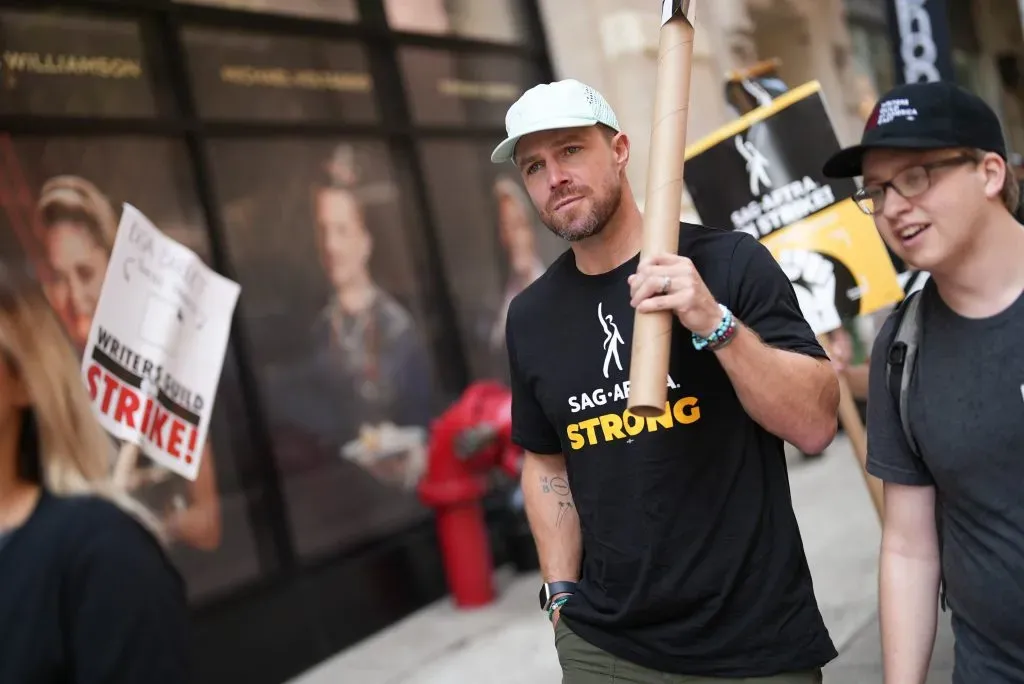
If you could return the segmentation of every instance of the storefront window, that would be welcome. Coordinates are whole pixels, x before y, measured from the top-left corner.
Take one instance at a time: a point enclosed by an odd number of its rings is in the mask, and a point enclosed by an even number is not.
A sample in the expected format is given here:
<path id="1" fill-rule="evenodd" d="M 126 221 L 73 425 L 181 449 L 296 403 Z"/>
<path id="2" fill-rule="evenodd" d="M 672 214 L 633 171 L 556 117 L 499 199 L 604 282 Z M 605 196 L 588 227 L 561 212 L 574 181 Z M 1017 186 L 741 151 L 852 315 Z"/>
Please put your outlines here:
<path id="1" fill-rule="evenodd" d="M 422 143 L 420 149 L 431 205 L 434 211 L 446 277 L 451 286 L 464 347 L 469 355 L 469 365 L 474 379 L 492 378 L 508 382 L 504 324 L 510 300 L 540 275 L 568 247 L 540 223 L 535 210 L 519 179 L 519 174 L 511 164 L 500 167 L 489 162 L 489 155 L 493 146 L 470 142 L 441 140 Z"/>
<path id="2" fill-rule="evenodd" d="M 513 165 L 491 165 L 488 154 L 502 136 L 507 109 L 526 89 L 551 78 L 536 41 L 534 0 L 80 0 L 0 3 L 0 258 L 28 265 L 35 274 L 79 355 L 89 332 L 124 202 L 139 208 L 159 229 L 229 275 L 242 286 L 199 475 L 194 482 L 161 469 L 141 454 L 131 492 L 168 523 L 173 539 L 168 555 L 183 576 L 202 636 L 196 662 L 200 680 L 286 679 L 311 665 L 316 652 L 344 647 L 443 589 L 435 551 L 420 532 L 433 516 L 416 491 L 425 469 L 431 425 L 474 379 L 507 379 L 504 322 L 509 301 L 568 247 L 540 224 Z M 356 596 L 385 606 L 373 621 L 353 620 L 343 611 L 322 611 L 309 619 L 309 595 L 345 602 Z M 391 579 L 416 579 L 390 598 L 386 579 L 359 580 L 381 564 L 366 543 L 386 541 Z M 309 651 L 292 632 L 297 616 L 331 638 Z M 239 659 L 230 650 L 247 624 L 256 655 Z M 296 562 L 317 572 L 291 572 Z M 355 580 L 337 585 L 338 572 Z"/>
<path id="3" fill-rule="evenodd" d="M 526 33 L 522 0 L 385 0 L 385 8 L 389 24 L 393 30 L 432 34 L 448 34 L 466 38 L 503 43 L 521 43 Z"/>
<path id="4" fill-rule="evenodd" d="M 300 555 L 313 556 L 404 526 L 425 514 L 413 491 L 424 464 L 427 428 L 438 407 L 431 336 L 425 323 L 424 281 L 418 276 L 402 205 L 411 199 L 392 166 L 388 147 L 380 142 L 285 140 L 225 140 L 212 143 L 214 178 L 227 228 L 229 254 L 243 287 L 242 307 L 283 483 L 290 524 Z"/>
<path id="5" fill-rule="evenodd" d="M 377 120 L 377 110 L 366 53 L 359 44 L 303 38 L 293 38 L 188 27 L 183 34 L 196 91 L 196 96 L 201 116 L 212 119 L 233 119 L 267 121 L 321 121 L 367 123 Z"/>
<path id="6" fill-rule="evenodd" d="M 165 109 L 154 90 L 162 80 L 154 77 L 154 69 L 146 57 L 138 24 L 114 19 L 100 19 L 69 15 L 44 14 L 4 10 L 0 14 L 0 114 L 21 114 L 55 116 L 134 117 L 151 117 Z"/>
<path id="7" fill-rule="evenodd" d="M 493 126 L 500 130 L 504 128 L 504 120 L 509 106 L 527 89 L 540 81 L 539 73 L 533 64 L 513 57 L 482 54 L 453 52 L 415 47 L 400 48 L 399 60 L 411 104 L 414 122 L 421 125 L 454 125 Z"/>
<path id="8" fill-rule="evenodd" d="M 165 232 L 207 259 L 209 253 L 204 221 L 197 205 L 183 150 L 175 142 L 137 138 L 0 138 L 0 205 L 0 231 L 14 247 L 31 265 L 78 353 L 84 348 L 107 265 L 123 202 L 131 202 Z M 174 539 L 170 554 L 182 572 L 194 601 L 254 579 L 261 570 L 248 514 L 248 501 L 235 458 L 250 452 L 234 357 L 229 350 L 215 407 L 208 448 L 195 483 L 159 467 L 141 455 L 131 493 L 164 520 Z"/>
<path id="9" fill-rule="evenodd" d="M 299 17 L 351 22 L 359 20 L 357 0 L 173 0 L 177 3 L 213 6 L 245 11 L 299 16 Z"/>

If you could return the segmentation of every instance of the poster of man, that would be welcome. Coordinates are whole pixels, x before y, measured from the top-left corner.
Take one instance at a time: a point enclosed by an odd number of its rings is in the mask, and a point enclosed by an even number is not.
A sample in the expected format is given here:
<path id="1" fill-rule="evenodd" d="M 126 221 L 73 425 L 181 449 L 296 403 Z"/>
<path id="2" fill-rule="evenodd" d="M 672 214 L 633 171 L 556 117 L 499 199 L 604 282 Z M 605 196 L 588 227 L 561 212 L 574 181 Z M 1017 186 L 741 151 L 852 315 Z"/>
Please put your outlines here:
<path id="1" fill-rule="evenodd" d="M 505 321 L 509 304 L 514 297 L 538 278 L 564 249 L 564 244 L 540 223 L 536 211 L 517 176 L 489 162 L 490 148 L 465 141 L 438 140 L 422 143 L 421 152 L 434 224 L 459 327 L 460 336 L 472 379 L 508 382 L 507 353 L 505 347 Z"/>
<path id="2" fill-rule="evenodd" d="M 438 328 L 430 326 L 431 281 L 424 275 L 414 216 L 405 208 L 403 186 L 390 163 L 388 148 L 381 143 L 307 140 L 233 140 L 214 143 L 212 158 L 216 185 L 226 221 L 227 247 L 245 296 L 240 307 L 248 331 L 293 533 L 300 554 L 311 556 L 334 551 L 426 514 L 413 490 L 423 470 L 430 421 L 445 404 L 439 393 L 432 344 Z"/>
<path id="3" fill-rule="evenodd" d="M 161 141 L 117 140 L 32 139 L 16 140 L 0 136 L 0 160 L 5 171 L 0 189 L 0 225 L 13 238 L 14 247 L 28 260 L 77 352 L 82 355 L 93 321 L 120 218 L 120 201 L 136 201 L 165 222 L 168 233 L 202 255 L 208 251 L 196 211 L 184 199 L 188 191 L 175 164 L 174 148 Z M 218 451 L 231 452 L 243 430 L 226 431 L 226 415 L 237 409 L 237 396 L 228 395 L 214 405 L 214 423 L 194 482 L 157 465 L 142 454 L 126 480 L 131 494 L 160 517 L 172 542 L 171 555 L 179 565 L 194 597 L 260 572 L 243 492 L 234 491 L 226 513 L 218 474 L 234 479 L 234 463 L 222 463 Z M 165 169 L 143 176 L 128 160 L 135 155 Z M 225 375 L 235 372 L 231 363 L 225 363 Z"/>
<path id="4" fill-rule="evenodd" d="M 497 208 L 498 238 L 504 254 L 507 273 L 503 298 L 496 315 L 490 338 L 491 351 L 495 353 L 505 354 L 505 322 L 511 300 L 544 273 L 547 266 L 540 254 L 537 242 L 535 212 L 529 199 L 519 182 L 512 177 L 503 175 L 494 180 L 494 197 Z"/>
<path id="5" fill-rule="evenodd" d="M 322 266 L 333 290 L 312 329 L 314 353 L 346 393 L 359 399 L 350 406 L 350 419 L 358 425 L 358 436 L 343 445 L 342 453 L 386 480 L 410 489 L 417 482 L 423 466 L 425 430 L 432 416 L 432 381 L 429 354 L 409 312 L 375 282 L 368 266 L 374 242 L 359 198 L 340 175 L 332 179 L 332 183 L 315 188 L 313 199 L 317 245 Z"/>

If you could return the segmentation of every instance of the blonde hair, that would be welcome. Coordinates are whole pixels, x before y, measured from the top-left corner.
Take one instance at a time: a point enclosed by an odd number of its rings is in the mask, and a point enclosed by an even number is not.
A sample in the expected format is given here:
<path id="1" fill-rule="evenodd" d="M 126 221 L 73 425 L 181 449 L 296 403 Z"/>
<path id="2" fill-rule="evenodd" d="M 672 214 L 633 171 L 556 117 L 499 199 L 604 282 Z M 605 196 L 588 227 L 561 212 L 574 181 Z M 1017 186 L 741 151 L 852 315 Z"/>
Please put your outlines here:
<path id="1" fill-rule="evenodd" d="M 40 288 L 27 277 L 15 274 L 0 262 L 0 349 L 11 369 L 25 385 L 31 406 L 24 415 L 20 469 L 22 476 L 33 480 L 57 496 L 95 495 L 108 499 L 137 520 L 163 544 L 168 543 L 160 523 L 150 511 L 112 483 L 109 474 L 115 446 L 97 421 L 87 394 L 76 357 L 60 325 Z"/>
<path id="2" fill-rule="evenodd" d="M 61 221 L 69 221 L 82 225 L 96 244 L 108 254 L 112 251 L 118 225 L 117 215 L 106 196 L 91 182 L 81 177 L 69 175 L 60 175 L 47 180 L 41 189 L 37 207 L 41 228 L 46 229 Z"/>

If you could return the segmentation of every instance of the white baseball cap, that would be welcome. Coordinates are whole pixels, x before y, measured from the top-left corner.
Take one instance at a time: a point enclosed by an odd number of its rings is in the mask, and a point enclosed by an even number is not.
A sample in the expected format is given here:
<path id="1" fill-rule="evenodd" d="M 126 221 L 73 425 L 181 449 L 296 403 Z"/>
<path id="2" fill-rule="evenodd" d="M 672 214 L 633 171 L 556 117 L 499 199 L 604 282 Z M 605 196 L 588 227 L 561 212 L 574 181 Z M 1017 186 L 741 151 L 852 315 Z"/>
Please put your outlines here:
<path id="1" fill-rule="evenodd" d="M 522 136 L 541 131 L 557 129 L 590 126 L 601 123 L 619 132 L 619 123 L 613 110 L 601 94 L 589 86 L 573 79 L 567 79 L 547 84 L 540 84 L 529 89 L 510 107 L 506 116 L 506 126 L 508 137 L 495 148 L 491 155 L 491 161 L 496 164 L 510 161 L 513 157 L 515 147 Z"/>

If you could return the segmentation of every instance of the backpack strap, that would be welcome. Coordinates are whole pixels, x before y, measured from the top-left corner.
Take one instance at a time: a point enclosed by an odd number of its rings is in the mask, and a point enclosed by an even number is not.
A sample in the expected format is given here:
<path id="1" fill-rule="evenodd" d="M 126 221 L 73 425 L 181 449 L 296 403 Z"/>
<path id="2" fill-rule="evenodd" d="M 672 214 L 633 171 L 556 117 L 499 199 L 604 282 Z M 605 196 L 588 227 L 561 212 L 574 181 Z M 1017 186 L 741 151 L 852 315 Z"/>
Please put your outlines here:
<path id="1" fill-rule="evenodd" d="M 911 429 L 907 404 L 909 395 L 909 387 L 915 364 L 918 348 L 921 324 L 920 290 L 908 294 L 901 306 L 901 314 L 896 333 L 889 347 L 887 359 L 887 375 L 886 380 L 887 388 L 897 407 L 905 437 L 914 455 L 920 458 L 919 449 Z"/>
<path id="2" fill-rule="evenodd" d="M 901 312 L 897 330 L 888 350 L 886 384 L 897 408 L 905 438 L 914 456 L 923 461 L 920 450 L 911 430 L 908 406 L 909 388 L 913 374 L 920 340 L 922 321 L 921 290 L 916 290 L 907 295 L 901 305 Z M 941 564 L 943 542 L 942 513 L 938 487 L 935 487 L 935 514 L 939 555 Z M 945 580 L 940 567 L 940 601 L 943 612 L 947 609 Z"/>

